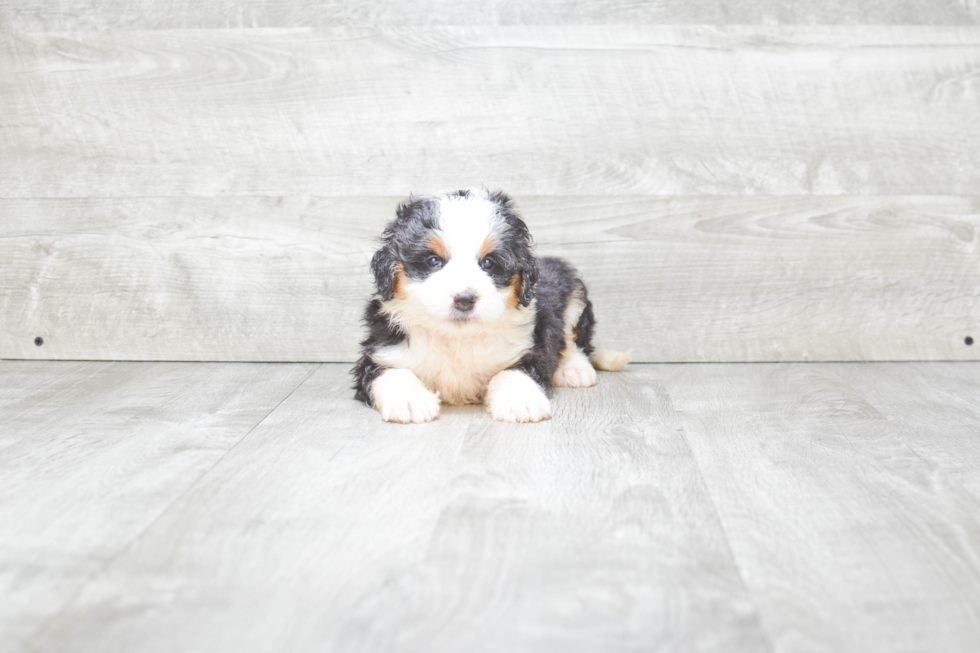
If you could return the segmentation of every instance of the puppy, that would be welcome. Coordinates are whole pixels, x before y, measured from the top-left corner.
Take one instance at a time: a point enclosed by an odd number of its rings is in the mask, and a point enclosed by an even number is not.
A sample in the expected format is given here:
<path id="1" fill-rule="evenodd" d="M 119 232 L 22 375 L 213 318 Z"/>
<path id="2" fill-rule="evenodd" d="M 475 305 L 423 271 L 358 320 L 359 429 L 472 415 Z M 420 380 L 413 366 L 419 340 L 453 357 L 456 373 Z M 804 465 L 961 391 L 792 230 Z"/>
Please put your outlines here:
<path id="1" fill-rule="evenodd" d="M 357 399 L 378 410 L 385 421 L 406 423 L 431 421 L 438 416 L 442 402 L 455 405 L 483 402 L 494 419 L 510 422 L 537 422 L 551 416 L 548 392 L 553 386 L 588 387 L 596 383 L 595 368 L 619 372 L 628 361 L 628 354 L 593 349 L 591 341 L 595 320 L 585 287 L 573 268 L 557 258 L 536 258 L 532 252 L 530 233 L 506 194 L 483 189 L 451 191 L 432 196 L 412 197 L 397 208 L 396 218 L 384 229 L 381 248 L 374 254 L 371 265 L 378 291 L 367 307 L 364 319 L 370 333 L 361 344 L 363 354 L 353 369 Z"/>

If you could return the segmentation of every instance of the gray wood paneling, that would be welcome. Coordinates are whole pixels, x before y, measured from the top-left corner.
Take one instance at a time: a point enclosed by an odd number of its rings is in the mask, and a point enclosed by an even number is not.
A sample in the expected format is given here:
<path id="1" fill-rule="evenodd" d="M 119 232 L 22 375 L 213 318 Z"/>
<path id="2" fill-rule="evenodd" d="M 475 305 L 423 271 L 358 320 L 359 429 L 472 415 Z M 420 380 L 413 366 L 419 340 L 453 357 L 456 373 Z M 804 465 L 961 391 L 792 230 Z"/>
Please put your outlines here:
<path id="1" fill-rule="evenodd" d="M 776 25 L 657 25 L 660 14 L 725 22 L 960 22 L 977 11 L 976 3 L 901 4 L 888 21 L 880 3 L 807 9 L 789 3 L 708 5 L 587 3 L 493 4 L 471 15 L 473 23 L 526 21 L 526 26 L 437 26 L 413 24 L 400 4 L 218 3 L 193 6 L 68 2 L 45 6 L 3 3 L 0 33 L 0 312 L 0 358 L 352 361 L 355 355 L 360 309 L 370 287 L 365 265 L 397 196 L 484 182 L 521 198 L 543 254 L 565 255 L 581 268 L 594 293 L 603 345 L 631 349 L 640 361 L 976 359 L 980 348 L 962 344 L 978 330 L 977 180 L 980 176 L 980 132 L 976 128 L 980 28 L 973 26 Z M 198 19 L 236 21 L 263 29 L 150 29 Z M 62 32 L 15 31 L 58 28 L 58 21 L 79 21 L 76 29 Z M 588 25 L 599 13 L 623 24 Z"/>
<path id="2" fill-rule="evenodd" d="M 751 596 L 745 591 L 664 387 L 641 381 L 649 375 L 602 374 L 595 390 L 555 392 L 553 420 L 535 425 L 495 424 L 479 407 L 447 408 L 435 423 L 410 426 L 383 424 L 376 412 L 352 402 L 345 366 L 323 366 L 221 461 L 96 578 L 30 644 L 33 651 L 209 651 L 594 651 L 683 650 L 762 651 L 767 648 Z"/>
<path id="3" fill-rule="evenodd" d="M 204 4 L 198 0 L 44 0 L 0 0 L 0 28 L 28 31 L 50 31 L 110 29 L 302 27 L 331 27 L 341 25 L 517 25 L 685 24 L 866 24 L 959 25 L 980 23 L 980 8 L 971 0 L 833 0 L 815 3 L 807 0 L 549 0 L 371 0 L 316 2 L 305 0 L 210 0 Z"/>
<path id="4" fill-rule="evenodd" d="M 395 203 L 391 198 L 370 202 L 280 198 L 30 200 L 0 202 L 9 218 L 0 224 L 0 251 L 8 263 L 0 269 L 0 308 L 6 317 L 1 337 L 3 357 L 84 358 L 127 360 L 352 360 L 360 332 L 359 320 L 372 288 L 368 266 L 374 241 Z M 42 348 L 33 346 L 36 335 L 45 338 Z"/>
<path id="5" fill-rule="evenodd" d="M 652 376 L 667 387 L 713 499 L 744 578 L 759 606 L 761 618 L 775 651 L 974 651 L 980 638 L 980 450 L 975 436 L 980 428 L 980 366 L 974 364 L 719 365 L 661 368 Z"/>
<path id="6" fill-rule="evenodd" d="M 589 285 L 599 321 L 598 342 L 612 348 L 631 348 L 637 361 L 717 361 L 979 359 L 980 345 L 965 346 L 966 335 L 980 339 L 979 199 L 975 197 L 811 198 L 517 197 L 541 254 L 562 255 L 577 265 Z M 0 267 L 0 358 L 353 361 L 361 334 L 360 315 L 372 288 L 368 264 L 383 225 L 392 215 L 398 198 L 237 197 L 187 198 L 0 200 L 0 257 L 6 263 Z M 36 335 L 46 339 L 42 348 L 32 344 Z"/>
<path id="7" fill-rule="evenodd" d="M 0 366 L 0 651 L 15 651 L 72 600 L 82 588 L 129 545 L 315 370 L 315 365 L 207 365 L 1 361 Z"/>
<path id="8" fill-rule="evenodd" d="M 0 130 L 4 143 L 0 197 L 102 197 L 254 194 L 389 195 L 485 182 L 522 195 L 725 194 L 975 194 L 980 164 L 980 131 L 976 128 L 980 27 L 574 26 L 511 27 L 438 27 L 10 33 L 0 35 Z"/>

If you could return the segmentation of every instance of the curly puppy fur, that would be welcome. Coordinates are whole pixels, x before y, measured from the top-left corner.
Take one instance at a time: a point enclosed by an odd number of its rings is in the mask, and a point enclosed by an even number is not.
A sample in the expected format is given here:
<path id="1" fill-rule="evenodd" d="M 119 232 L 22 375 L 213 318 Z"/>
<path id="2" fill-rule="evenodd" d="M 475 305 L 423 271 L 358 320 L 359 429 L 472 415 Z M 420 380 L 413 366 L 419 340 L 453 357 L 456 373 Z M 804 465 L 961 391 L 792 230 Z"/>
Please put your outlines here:
<path id="1" fill-rule="evenodd" d="M 450 191 L 431 196 L 413 197 L 401 204 L 382 234 L 382 245 L 370 263 L 378 291 L 367 307 L 364 320 L 369 332 L 362 345 L 362 356 L 353 369 L 355 398 L 377 409 L 387 422 L 426 422 L 437 417 L 441 404 L 484 403 L 494 419 L 518 422 L 538 421 L 550 417 L 549 392 L 553 386 L 588 387 L 596 382 L 595 368 L 618 371 L 629 361 L 626 354 L 593 349 L 592 340 L 595 319 L 584 283 L 571 266 L 559 259 L 533 256 L 531 235 L 507 194 L 482 189 Z"/>

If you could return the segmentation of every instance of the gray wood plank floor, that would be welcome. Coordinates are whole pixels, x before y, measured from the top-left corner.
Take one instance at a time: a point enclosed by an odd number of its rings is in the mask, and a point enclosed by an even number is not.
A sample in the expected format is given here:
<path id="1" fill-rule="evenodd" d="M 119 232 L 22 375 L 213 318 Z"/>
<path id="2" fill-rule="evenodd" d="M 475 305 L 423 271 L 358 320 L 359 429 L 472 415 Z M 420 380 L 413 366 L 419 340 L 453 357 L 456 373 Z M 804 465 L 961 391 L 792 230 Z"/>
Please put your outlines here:
<path id="1" fill-rule="evenodd" d="M 980 642 L 980 363 L 633 365 L 621 374 L 603 374 L 594 390 L 557 390 L 552 421 L 522 426 L 493 423 L 478 407 L 449 408 L 431 425 L 389 425 L 351 399 L 345 365 L 0 362 L 0 651 L 692 651 L 975 651 Z"/>
<path id="2" fill-rule="evenodd" d="M 114 363 L 0 363 L 0 650 L 6 651 L 35 632 L 149 526 L 315 369 L 315 365 L 254 365 L 190 366 L 178 364 Z"/>

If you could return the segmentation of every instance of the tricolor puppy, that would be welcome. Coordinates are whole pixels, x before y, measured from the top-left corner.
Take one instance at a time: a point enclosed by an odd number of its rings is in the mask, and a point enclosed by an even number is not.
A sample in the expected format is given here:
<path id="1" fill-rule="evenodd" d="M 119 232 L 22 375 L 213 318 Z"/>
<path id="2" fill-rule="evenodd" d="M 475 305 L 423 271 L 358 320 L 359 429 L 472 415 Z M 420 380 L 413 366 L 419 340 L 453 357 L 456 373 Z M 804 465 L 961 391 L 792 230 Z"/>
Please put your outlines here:
<path id="1" fill-rule="evenodd" d="M 568 264 L 556 258 L 536 258 L 532 252 L 530 233 L 506 194 L 481 190 L 452 191 L 433 196 L 413 197 L 401 204 L 382 236 L 383 244 L 371 261 L 378 292 L 367 307 L 365 321 L 370 335 L 361 343 L 363 354 L 354 368 L 356 398 L 377 409 L 386 422 L 425 422 L 437 418 L 442 402 L 457 405 L 483 402 L 494 419 L 511 422 L 536 422 L 550 417 L 549 391 L 553 386 L 588 387 L 596 384 L 596 369 L 619 371 L 627 364 L 627 354 L 594 350 L 591 341 L 595 320 L 585 286 Z"/>

